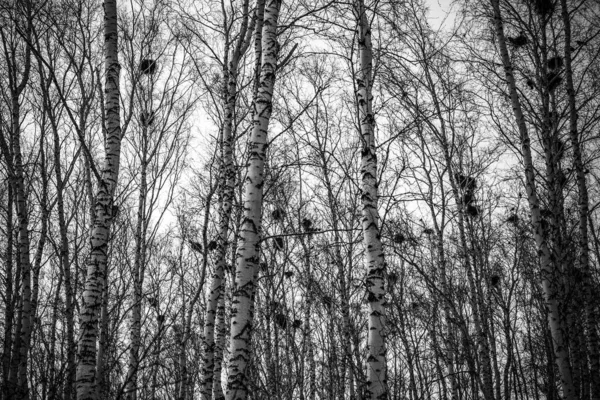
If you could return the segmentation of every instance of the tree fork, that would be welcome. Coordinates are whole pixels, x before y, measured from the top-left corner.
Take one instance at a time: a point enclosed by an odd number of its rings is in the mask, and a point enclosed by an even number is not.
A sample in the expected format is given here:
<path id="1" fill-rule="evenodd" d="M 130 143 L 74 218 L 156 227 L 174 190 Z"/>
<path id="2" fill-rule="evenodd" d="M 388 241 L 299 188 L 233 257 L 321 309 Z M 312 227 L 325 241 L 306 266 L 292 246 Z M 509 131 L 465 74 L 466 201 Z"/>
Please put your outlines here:
<path id="1" fill-rule="evenodd" d="M 229 368 L 226 396 L 227 400 L 246 400 L 248 393 L 248 368 L 250 361 L 250 334 L 252 322 L 252 315 L 251 311 L 256 268 L 259 254 L 264 175 L 264 161 L 266 154 L 268 127 L 272 110 L 272 100 L 279 47 L 277 40 L 277 26 L 282 0 L 269 0 L 265 3 L 261 45 L 262 49 L 260 75 L 253 115 L 253 127 L 249 142 L 250 155 L 247 166 L 248 173 L 244 186 L 244 209 L 236 262 L 236 276 L 233 290 L 229 352 L 231 356 Z"/>

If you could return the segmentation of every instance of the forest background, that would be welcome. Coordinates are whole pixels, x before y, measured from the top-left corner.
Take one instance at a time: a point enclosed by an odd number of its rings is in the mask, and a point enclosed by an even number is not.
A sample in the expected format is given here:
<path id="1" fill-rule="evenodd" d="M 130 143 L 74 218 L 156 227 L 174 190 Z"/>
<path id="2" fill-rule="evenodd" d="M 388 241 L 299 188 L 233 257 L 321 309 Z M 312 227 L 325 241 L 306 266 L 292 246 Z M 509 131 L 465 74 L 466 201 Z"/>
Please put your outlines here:
<path id="1" fill-rule="evenodd" d="M 0 0 L 0 265 L 0 399 L 486 399 L 600 399 L 599 262 L 600 3 L 593 0 L 462 0 L 437 4 L 425 1 L 133 0 Z"/>

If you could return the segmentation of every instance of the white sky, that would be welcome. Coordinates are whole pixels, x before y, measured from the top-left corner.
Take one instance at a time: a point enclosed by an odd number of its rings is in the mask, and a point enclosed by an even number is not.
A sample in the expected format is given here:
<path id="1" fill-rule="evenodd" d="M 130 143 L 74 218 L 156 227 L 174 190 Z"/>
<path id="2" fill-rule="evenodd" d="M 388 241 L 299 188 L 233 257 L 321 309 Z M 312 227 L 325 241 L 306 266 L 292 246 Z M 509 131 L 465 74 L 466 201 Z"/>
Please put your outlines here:
<path id="1" fill-rule="evenodd" d="M 451 8 L 451 0 L 426 0 L 429 8 L 429 21 L 433 29 L 439 28 L 441 24 L 447 25 L 452 22 L 452 18 L 448 18 L 444 23 L 444 19 L 450 10 Z"/>

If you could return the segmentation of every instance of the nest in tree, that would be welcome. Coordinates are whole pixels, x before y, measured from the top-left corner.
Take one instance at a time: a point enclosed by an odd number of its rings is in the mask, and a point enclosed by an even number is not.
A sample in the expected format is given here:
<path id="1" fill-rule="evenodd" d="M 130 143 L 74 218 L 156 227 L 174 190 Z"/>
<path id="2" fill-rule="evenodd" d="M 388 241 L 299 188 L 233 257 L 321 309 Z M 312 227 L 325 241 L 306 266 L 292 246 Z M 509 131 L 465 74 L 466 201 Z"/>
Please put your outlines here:
<path id="1" fill-rule="evenodd" d="M 462 200 L 463 204 L 467 206 L 471 205 L 474 202 L 475 198 L 473 193 L 472 192 L 468 192 L 463 195 Z"/>
<path id="2" fill-rule="evenodd" d="M 161 314 L 160 313 L 157 317 L 157 321 L 160 323 L 163 323 L 165 319 L 165 316 Z"/>
<path id="3" fill-rule="evenodd" d="M 153 111 L 147 112 L 148 111 L 143 111 L 140 116 L 140 120 L 142 125 L 146 127 L 147 127 L 153 124 L 155 120 L 155 114 Z"/>
<path id="4" fill-rule="evenodd" d="M 433 229 L 429 228 L 425 228 L 423 231 L 424 234 L 428 235 L 432 235 L 434 233 Z"/>
<path id="5" fill-rule="evenodd" d="M 285 277 L 290 278 L 294 275 L 294 272 L 292 271 L 286 271 L 284 274 Z"/>
<path id="6" fill-rule="evenodd" d="M 154 297 L 149 297 L 148 299 L 148 303 L 151 307 L 155 308 L 158 307 L 158 300 Z"/>
<path id="7" fill-rule="evenodd" d="M 203 251 L 203 247 L 202 247 L 201 243 L 194 241 L 190 240 L 189 243 L 192 250 L 200 253 Z"/>
<path id="8" fill-rule="evenodd" d="M 292 324 L 292 327 L 295 329 L 300 328 L 302 325 L 302 321 L 298 319 L 295 319 Z"/>
<path id="9" fill-rule="evenodd" d="M 287 319 L 285 315 L 281 313 L 277 313 L 275 316 L 274 320 L 275 322 L 280 328 L 285 329 L 287 326 Z"/>
<path id="10" fill-rule="evenodd" d="M 473 217 L 477 217 L 480 213 L 479 207 L 478 207 L 474 205 L 470 205 L 466 207 L 466 212 L 469 216 Z"/>
<path id="11" fill-rule="evenodd" d="M 398 280 L 398 276 L 395 272 L 392 272 L 388 273 L 388 282 L 390 286 L 393 286 Z"/>
<path id="12" fill-rule="evenodd" d="M 514 214 L 511 214 L 505 221 L 513 224 L 517 224 L 519 219 L 518 215 Z"/>
<path id="13" fill-rule="evenodd" d="M 301 223 L 305 231 L 310 231 L 313 223 L 312 222 L 310 219 L 304 218 Z"/>
<path id="14" fill-rule="evenodd" d="M 275 310 L 279 309 L 280 305 L 280 303 L 274 300 L 272 300 L 269 305 L 270 305 L 271 310 Z"/>
<path id="15" fill-rule="evenodd" d="M 281 237 L 275 237 L 273 243 L 274 241 L 275 250 L 283 250 L 284 248 L 284 239 Z"/>
<path id="16" fill-rule="evenodd" d="M 498 285 L 500 281 L 500 277 L 499 276 L 494 274 L 495 275 L 492 275 L 490 280 L 492 285 L 493 286 L 494 286 Z"/>
<path id="17" fill-rule="evenodd" d="M 526 85 L 531 89 L 534 89 L 536 86 L 534 80 L 533 80 L 530 78 L 529 77 L 526 81 Z"/>
<path id="18" fill-rule="evenodd" d="M 155 73 L 157 65 L 155 60 L 149 59 L 143 59 L 141 62 L 140 67 L 141 73 L 144 74 L 150 75 Z"/>
<path id="19" fill-rule="evenodd" d="M 284 215 L 285 217 L 285 213 L 283 210 L 279 209 L 276 209 L 272 211 L 271 215 L 273 219 L 273 220 L 277 221 L 283 219 Z"/>
<path id="20" fill-rule="evenodd" d="M 561 77 L 559 72 L 549 72 L 546 77 L 547 78 L 548 86 L 548 90 L 552 92 L 553 91 L 562 83 L 563 78 Z"/>
<path id="21" fill-rule="evenodd" d="M 217 249 L 218 245 L 217 241 L 216 240 L 212 240 L 208 243 L 207 248 L 209 251 L 213 251 Z"/>
<path id="22" fill-rule="evenodd" d="M 563 60 L 561 56 L 555 56 L 547 60 L 547 62 L 548 68 L 552 70 L 560 69 L 563 65 Z"/>
<path id="23" fill-rule="evenodd" d="M 455 176 L 456 183 L 460 186 L 459 187 L 463 189 L 471 192 L 475 190 L 476 186 L 476 182 L 475 178 L 458 173 L 456 173 Z"/>
<path id="24" fill-rule="evenodd" d="M 542 16 L 547 16 L 552 14 L 554 10 L 555 6 L 555 4 L 553 0 L 531 0 L 531 2 L 536 12 Z"/>
<path id="25" fill-rule="evenodd" d="M 515 47 L 520 47 L 525 46 L 528 42 L 528 40 L 526 36 L 522 33 L 519 36 L 515 37 L 508 37 L 508 39 L 509 43 Z"/>
<path id="26" fill-rule="evenodd" d="M 401 233 L 396 233 L 393 237 L 393 242 L 397 244 L 402 244 L 405 240 L 405 236 Z"/>

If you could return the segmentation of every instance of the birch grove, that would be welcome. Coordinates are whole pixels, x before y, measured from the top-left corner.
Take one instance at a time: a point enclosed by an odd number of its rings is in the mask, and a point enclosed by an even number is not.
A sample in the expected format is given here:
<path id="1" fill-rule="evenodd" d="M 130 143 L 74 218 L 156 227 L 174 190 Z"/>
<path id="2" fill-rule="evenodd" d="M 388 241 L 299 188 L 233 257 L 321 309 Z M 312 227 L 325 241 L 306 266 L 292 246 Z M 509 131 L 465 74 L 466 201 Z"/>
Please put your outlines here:
<path id="1" fill-rule="evenodd" d="M 600 5 L 594 0 L 383 1 L 161 0 L 50 0 L 43 2 L 6 0 L 0 6 L 0 399 L 176 399 L 180 400 L 337 399 L 444 399 L 461 400 L 600 399 L 599 262 Z"/>

